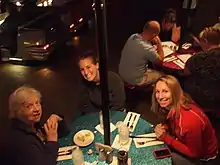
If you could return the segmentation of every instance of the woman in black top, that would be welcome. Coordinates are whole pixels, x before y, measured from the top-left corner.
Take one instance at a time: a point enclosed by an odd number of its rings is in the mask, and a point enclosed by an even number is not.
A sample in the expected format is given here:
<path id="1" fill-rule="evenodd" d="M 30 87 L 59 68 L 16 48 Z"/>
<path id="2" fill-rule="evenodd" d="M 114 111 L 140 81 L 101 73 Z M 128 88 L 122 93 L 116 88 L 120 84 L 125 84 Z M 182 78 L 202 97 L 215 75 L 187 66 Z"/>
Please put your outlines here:
<path id="1" fill-rule="evenodd" d="M 42 115 L 42 110 L 40 101 L 41 95 L 38 91 L 34 89 L 29 87 L 24 86 L 19 88 L 14 92 L 11 95 L 9 99 L 9 116 L 11 120 L 11 126 L 5 140 L 5 144 L 2 157 L 4 158 L 0 160 L 0 164 L 15 165 L 56 165 L 56 161 L 58 153 L 59 146 L 58 142 L 58 124 L 59 126 L 59 130 L 63 122 L 64 122 L 62 118 L 55 114 L 51 115 L 42 128 L 39 123 Z"/>
<path id="2" fill-rule="evenodd" d="M 86 105 L 87 108 L 84 107 L 82 111 L 85 112 L 98 111 L 102 109 L 101 106 L 101 93 L 100 82 L 99 65 L 98 58 L 94 56 L 93 52 L 87 52 L 87 53 L 81 56 L 78 61 L 79 66 L 82 77 L 82 81 L 81 82 L 82 86 L 82 90 L 81 93 L 82 93 L 84 97 L 80 101 L 80 103 Z M 109 71 L 108 72 L 108 77 L 109 97 L 109 109 L 117 110 L 121 110 L 124 108 L 125 96 L 124 88 L 124 84 L 122 80 L 116 73 Z"/>
<path id="3" fill-rule="evenodd" d="M 162 42 L 163 41 L 172 41 L 176 43 L 177 42 L 180 40 L 180 29 L 181 31 L 180 27 L 177 27 L 176 22 L 177 22 L 176 19 L 177 15 L 176 17 L 176 11 L 172 9 L 168 9 L 164 15 L 161 22 L 161 31 L 159 35 L 159 36 Z"/>
<path id="4" fill-rule="evenodd" d="M 189 58 L 186 63 L 184 73 L 189 76 L 185 78 L 184 86 L 184 90 L 191 95 L 194 101 L 195 101 L 201 106 L 206 109 L 215 109 L 219 108 L 220 97 L 219 93 L 220 89 L 220 46 L 219 48 L 220 40 L 220 30 L 212 27 L 204 29 L 200 34 L 200 38 L 199 43 L 203 50 L 203 52 L 198 53 Z"/>

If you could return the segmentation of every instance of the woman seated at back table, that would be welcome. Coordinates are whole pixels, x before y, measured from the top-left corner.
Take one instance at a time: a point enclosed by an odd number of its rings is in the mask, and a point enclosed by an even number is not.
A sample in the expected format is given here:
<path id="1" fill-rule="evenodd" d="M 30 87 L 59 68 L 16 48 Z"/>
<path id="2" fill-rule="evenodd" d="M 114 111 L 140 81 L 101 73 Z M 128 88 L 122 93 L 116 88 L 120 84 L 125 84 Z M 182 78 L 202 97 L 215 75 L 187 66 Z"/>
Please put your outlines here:
<path id="1" fill-rule="evenodd" d="M 80 100 L 80 105 L 87 105 L 81 110 L 85 113 L 90 112 L 99 111 L 102 109 L 101 106 L 101 93 L 100 80 L 99 63 L 98 59 L 92 51 L 90 51 L 86 53 L 79 57 L 78 63 L 82 77 L 82 81 L 80 82 L 82 85 L 82 90 L 80 91 L 84 96 L 82 100 Z M 125 96 L 124 88 L 124 84 L 122 80 L 116 73 L 109 71 L 108 72 L 108 77 L 109 105 L 109 109 L 118 110 L 123 110 L 124 108 Z"/>
<path id="2" fill-rule="evenodd" d="M 214 130 L 209 120 L 200 108 L 199 108 L 192 102 L 190 98 L 185 95 L 184 94 L 178 81 L 175 77 L 168 75 L 160 78 L 156 83 L 152 97 L 152 110 L 156 113 L 164 113 L 166 116 L 166 120 L 162 123 L 155 126 L 155 131 L 157 138 L 164 142 L 173 152 L 172 155 L 172 160 L 174 165 L 189 165 L 212 164 L 214 165 L 215 163 L 218 151 L 217 140 Z"/>
<path id="3" fill-rule="evenodd" d="M 11 126 L 9 132 L 7 136 L 6 143 L 4 150 L 4 160 L 0 159 L 5 163 L 0 163 L 0 164 L 19 165 L 55 165 L 58 153 L 59 145 L 57 141 L 58 139 L 58 124 L 60 130 L 63 125 L 65 121 L 60 117 L 58 115 L 52 114 L 46 122 L 43 128 L 39 124 L 41 117 L 42 113 L 41 102 L 40 104 L 41 95 L 38 91 L 34 89 L 29 87 L 23 86 L 14 91 L 11 95 L 9 99 L 9 116 L 11 120 Z"/>
<path id="4" fill-rule="evenodd" d="M 181 31 L 181 27 L 177 27 L 176 15 L 176 11 L 170 8 L 170 9 L 167 10 L 164 15 L 161 22 L 161 31 L 159 35 L 159 36 L 162 42 L 163 41 L 172 41 L 176 43 L 180 40 Z"/>
<path id="5" fill-rule="evenodd" d="M 220 89 L 220 47 L 219 48 L 220 40 L 220 30 L 212 27 L 208 27 L 203 30 L 200 34 L 199 38 L 199 43 L 203 50 L 203 52 L 198 53 L 189 58 L 185 66 L 184 73 L 187 77 L 183 77 L 184 85 L 184 91 L 188 93 L 193 99 L 193 100 L 203 108 L 208 109 L 218 109 L 219 107 L 220 97 L 219 93 Z"/>

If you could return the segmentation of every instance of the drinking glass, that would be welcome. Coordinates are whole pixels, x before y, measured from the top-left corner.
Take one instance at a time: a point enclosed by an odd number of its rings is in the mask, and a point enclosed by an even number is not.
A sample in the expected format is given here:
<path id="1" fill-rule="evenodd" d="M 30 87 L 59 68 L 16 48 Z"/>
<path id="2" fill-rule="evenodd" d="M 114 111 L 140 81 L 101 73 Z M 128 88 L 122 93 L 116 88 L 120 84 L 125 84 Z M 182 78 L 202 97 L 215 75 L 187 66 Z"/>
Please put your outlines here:
<path id="1" fill-rule="evenodd" d="M 119 143 L 122 145 L 124 145 L 128 143 L 129 139 L 129 129 L 125 124 L 121 124 L 121 125 L 118 130 L 119 130 Z"/>
<path id="2" fill-rule="evenodd" d="M 77 145 L 74 149 L 73 147 L 72 153 L 72 157 L 73 163 L 75 165 L 84 165 L 85 164 L 84 160 L 84 156 L 82 151 L 81 150 Z"/>

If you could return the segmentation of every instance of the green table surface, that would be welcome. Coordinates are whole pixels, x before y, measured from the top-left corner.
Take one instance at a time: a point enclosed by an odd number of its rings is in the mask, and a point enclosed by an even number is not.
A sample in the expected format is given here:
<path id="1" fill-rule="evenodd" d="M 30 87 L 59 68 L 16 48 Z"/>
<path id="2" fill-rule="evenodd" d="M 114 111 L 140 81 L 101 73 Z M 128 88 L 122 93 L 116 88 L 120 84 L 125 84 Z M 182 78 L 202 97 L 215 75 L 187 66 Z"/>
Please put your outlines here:
<path id="1" fill-rule="evenodd" d="M 87 153 L 88 150 L 91 149 L 95 151 L 95 147 L 94 142 L 99 142 L 104 143 L 104 136 L 95 129 L 95 128 L 99 123 L 99 113 L 91 113 L 83 116 L 78 117 L 71 125 L 71 133 L 67 136 L 60 139 L 59 142 L 61 147 L 74 145 L 73 140 L 73 138 L 74 134 L 81 130 L 86 129 L 97 133 L 94 133 L 95 138 L 93 143 L 87 147 L 81 148 L 84 154 L 84 157 L 85 161 L 92 163 L 92 162 L 97 161 L 98 161 L 98 155 L 95 154 L 89 155 Z M 166 147 L 165 145 L 159 145 L 147 147 L 140 148 L 136 148 L 134 142 L 132 141 L 129 152 L 129 157 L 131 158 L 132 164 L 133 165 L 172 165 L 171 160 L 170 158 L 160 159 L 157 160 L 153 155 L 152 151 L 158 149 Z M 132 135 L 139 135 L 143 134 L 150 133 L 152 132 L 152 128 L 151 124 L 144 120 L 145 119 L 140 118 Z M 111 111 L 110 114 L 110 121 L 114 124 L 115 124 L 119 121 L 124 121 L 125 117 L 126 117 L 126 113 L 117 111 Z M 71 165 L 73 164 L 72 160 L 64 160 L 66 161 L 60 161 L 56 163 L 59 165 Z M 115 129 L 111 134 L 111 144 L 118 133 L 118 129 Z M 98 165 L 106 165 L 106 163 L 104 162 L 98 162 Z"/>

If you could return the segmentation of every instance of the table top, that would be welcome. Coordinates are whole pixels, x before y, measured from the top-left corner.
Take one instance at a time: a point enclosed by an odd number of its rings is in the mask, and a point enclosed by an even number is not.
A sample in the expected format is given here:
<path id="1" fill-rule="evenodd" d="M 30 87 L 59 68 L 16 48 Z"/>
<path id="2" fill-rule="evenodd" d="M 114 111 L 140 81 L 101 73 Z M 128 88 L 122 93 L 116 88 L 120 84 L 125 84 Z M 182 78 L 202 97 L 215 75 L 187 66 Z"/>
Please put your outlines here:
<path id="1" fill-rule="evenodd" d="M 176 56 L 177 58 L 177 55 L 186 54 L 192 54 L 192 55 L 197 52 L 198 52 L 198 50 L 192 47 L 191 47 L 187 49 L 181 49 L 181 53 L 175 52 L 172 54 L 168 56 Z M 182 70 L 184 69 L 182 68 L 176 64 L 172 61 L 169 62 L 164 62 L 163 65 L 165 67 L 173 69 Z"/>
<path id="2" fill-rule="evenodd" d="M 155 165 L 171 165 L 171 160 L 170 158 L 160 159 L 156 160 L 153 155 L 152 151 L 158 149 L 163 148 L 166 146 L 164 145 L 160 145 L 141 148 L 136 148 L 134 142 L 132 141 L 129 152 L 129 156 L 132 160 L 132 164 L 139 165 L 144 165 L 148 164 Z M 71 125 L 71 133 L 66 137 L 61 138 L 59 141 L 61 147 L 73 145 L 73 140 L 72 140 L 75 133 L 83 129 L 85 129 L 89 130 L 93 132 L 96 131 L 95 128 L 99 123 L 99 113 L 91 113 L 80 117 L 74 121 Z M 87 154 L 88 150 L 91 149 L 95 151 L 95 147 L 94 142 L 99 142 L 103 143 L 104 141 L 104 136 L 97 131 L 98 132 L 94 133 L 95 139 L 93 143 L 87 147 L 81 148 L 84 154 L 84 157 L 85 161 L 89 162 L 93 162 L 98 160 L 98 156 L 94 154 L 90 155 Z M 145 121 L 144 119 L 140 118 L 133 133 L 133 135 L 143 134 L 150 133 L 152 132 L 152 128 L 151 124 Z M 110 121 L 114 124 L 115 124 L 119 121 L 124 121 L 125 117 L 126 117 L 126 113 L 117 111 L 111 111 L 110 114 Z M 56 164 L 61 165 L 71 165 L 73 164 L 72 160 L 66 160 L 64 161 L 60 161 Z M 111 144 L 118 133 L 117 129 L 111 133 Z M 104 165 L 107 163 L 103 162 L 99 162 L 98 165 Z"/>

